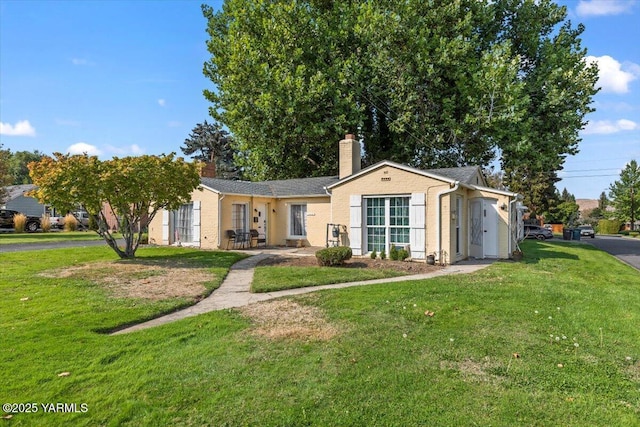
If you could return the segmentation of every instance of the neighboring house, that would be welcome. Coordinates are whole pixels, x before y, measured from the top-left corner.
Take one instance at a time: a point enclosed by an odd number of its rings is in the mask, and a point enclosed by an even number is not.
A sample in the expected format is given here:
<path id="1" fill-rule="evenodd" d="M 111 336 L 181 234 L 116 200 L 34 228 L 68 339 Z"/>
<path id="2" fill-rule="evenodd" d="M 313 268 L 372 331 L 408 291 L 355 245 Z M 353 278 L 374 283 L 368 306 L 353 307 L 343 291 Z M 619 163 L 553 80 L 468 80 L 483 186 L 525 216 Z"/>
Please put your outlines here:
<path id="1" fill-rule="evenodd" d="M 406 248 L 413 259 L 424 260 L 429 255 L 434 255 L 436 260 L 443 263 L 452 263 L 468 258 L 509 258 L 522 236 L 522 207 L 516 194 L 488 187 L 479 167 L 468 167 L 422 170 L 389 161 L 383 161 L 361 170 L 361 147 L 351 134 L 340 142 L 340 176 L 255 182 L 233 181 L 202 177 L 200 187 L 192 193 L 192 201 L 176 211 L 159 213 L 149 225 L 150 242 L 165 245 L 180 243 L 209 249 L 230 247 L 234 244 L 227 239 L 229 229 L 240 235 L 254 229 L 265 236 L 268 245 L 300 244 L 314 246 L 324 246 L 335 243 L 350 246 L 355 256 L 384 251 L 388 254 L 392 245 Z M 338 238 L 333 236 L 334 227 Z"/>
<path id="2" fill-rule="evenodd" d="M 28 216 L 35 216 L 40 217 L 46 212 L 47 207 L 44 205 L 39 203 L 37 199 L 26 195 L 26 193 L 36 188 L 36 186 L 32 184 L 25 184 L 21 185 L 13 185 L 5 187 L 7 191 L 8 195 L 2 208 L 18 211 Z"/>

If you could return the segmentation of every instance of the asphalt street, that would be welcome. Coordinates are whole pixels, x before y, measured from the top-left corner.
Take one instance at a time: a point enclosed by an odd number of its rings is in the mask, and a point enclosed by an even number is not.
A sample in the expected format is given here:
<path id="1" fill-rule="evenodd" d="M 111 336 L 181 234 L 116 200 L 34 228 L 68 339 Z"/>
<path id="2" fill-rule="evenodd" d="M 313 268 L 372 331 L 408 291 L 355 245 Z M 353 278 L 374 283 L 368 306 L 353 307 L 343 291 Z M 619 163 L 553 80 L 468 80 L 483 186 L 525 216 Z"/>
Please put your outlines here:
<path id="1" fill-rule="evenodd" d="M 108 244 L 103 240 L 92 240 L 90 241 L 65 241 L 57 242 L 35 243 L 12 244 L 0 245 L 0 253 L 7 252 L 29 251 L 34 250 L 55 249 L 75 247 L 106 246 Z"/>
<path id="2" fill-rule="evenodd" d="M 639 270 L 640 270 L 640 239 L 636 238 L 629 238 L 609 236 L 600 236 L 596 235 L 595 239 L 587 238 L 583 238 L 582 240 L 590 244 L 615 256 L 624 262 Z"/>

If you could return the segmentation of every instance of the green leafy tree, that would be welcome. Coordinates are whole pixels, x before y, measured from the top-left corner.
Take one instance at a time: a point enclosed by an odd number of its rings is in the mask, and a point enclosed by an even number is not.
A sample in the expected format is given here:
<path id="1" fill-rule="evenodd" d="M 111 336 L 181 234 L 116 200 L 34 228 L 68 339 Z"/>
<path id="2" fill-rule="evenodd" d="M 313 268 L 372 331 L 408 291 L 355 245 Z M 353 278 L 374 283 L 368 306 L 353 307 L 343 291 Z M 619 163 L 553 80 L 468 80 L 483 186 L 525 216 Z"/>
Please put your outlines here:
<path id="1" fill-rule="evenodd" d="M 548 202 L 549 210 L 544 214 L 545 222 L 549 223 L 564 224 L 569 226 L 573 226 L 579 215 L 579 207 L 576 202 L 575 196 L 569 192 L 565 187 L 561 193 L 555 191 L 553 198 Z"/>
<path id="2" fill-rule="evenodd" d="M 236 151 L 233 146 L 233 138 L 217 123 L 211 124 L 206 121 L 201 124 L 197 124 L 184 142 L 184 146 L 180 148 L 184 154 L 189 156 L 193 159 L 205 162 L 210 162 L 215 164 L 216 172 L 216 176 L 225 179 L 238 179 L 240 172 L 234 161 Z"/>
<path id="3" fill-rule="evenodd" d="M 11 154 L 9 150 L 3 150 L 0 143 L 0 204 L 4 204 L 5 200 L 7 196 L 6 186 L 11 184 L 12 178 L 9 171 L 10 165 L 10 160 Z"/>
<path id="4" fill-rule="evenodd" d="M 335 174 L 337 165 L 337 141 L 345 132 L 354 133 L 364 142 L 365 163 L 370 164 L 386 158 L 419 167 L 453 166 L 471 164 L 487 166 L 496 156 L 500 156 L 506 186 L 526 196 L 525 203 L 536 212 L 546 211 L 566 155 L 577 153 L 578 135 L 593 95 L 598 70 L 584 61 L 587 52 L 580 47 L 581 25 L 575 29 L 566 21 L 566 10 L 547 0 L 441 1 L 370 2 L 362 0 L 348 2 L 264 0 L 227 0 L 219 13 L 203 5 L 208 24 L 210 60 L 205 63 L 204 72 L 216 88 L 204 92 L 211 104 L 210 115 L 231 130 L 243 155 L 241 164 L 248 178 L 266 179 Z"/>
<path id="5" fill-rule="evenodd" d="M 10 163 L 10 173 L 12 176 L 12 182 L 14 185 L 29 184 L 33 183 L 29 174 L 28 163 L 40 161 L 44 155 L 44 154 L 36 150 L 32 152 L 28 151 L 19 151 L 12 153 Z"/>
<path id="6" fill-rule="evenodd" d="M 620 220 L 630 222 L 632 229 L 635 229 L 635 222 L 640 215 L 640 198 L 637 193 L 640 193 L 640 168 L 636 160 L 631 160 L 621 172 L 620 179 L 611 184 L 609 188 L 609 197 L 612 205 L 615 210 L 615 217 Z"/>
<path id="7" fill-rule="evenodd" d="M 96 231 L 121 258 L 133 258 L 139 245 L 143 230 L 141 220 L 146 217 L 150 222 L 160 209 L 174 210 L 190 200 L 191 193 L 199 184 L 199 176 L 196 164 L 186 162 L 181 158 L 175 158 L 173 153 L 168 155 L 115 158 L 107 161 L 100 161 L 96 156 L 80 155 L 66 155 L 54 153 L 55 158 L 46 157 L 29 165 L 30 173 L 34 183 L 38 188 L 33 195 L 41 201 L 61 209 L 71 209 L 75 206 L 79 205 L 86 210 L 92 220 L 98 225 Z M 125 243 L 124 248 L 120 247 L 114 235 L 109 231 L 104 206 L 109 206 L 118 217 L 118 230 L 122 233 Z"/>

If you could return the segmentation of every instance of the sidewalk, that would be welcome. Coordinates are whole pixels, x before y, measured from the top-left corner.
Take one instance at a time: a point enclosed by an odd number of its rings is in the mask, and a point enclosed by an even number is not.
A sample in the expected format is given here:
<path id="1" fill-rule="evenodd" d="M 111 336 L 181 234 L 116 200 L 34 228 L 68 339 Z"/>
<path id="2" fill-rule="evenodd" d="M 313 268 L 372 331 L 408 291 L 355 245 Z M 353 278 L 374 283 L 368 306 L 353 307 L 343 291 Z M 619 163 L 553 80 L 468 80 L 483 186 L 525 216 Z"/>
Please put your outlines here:
<path id="1" fill-rule="evenodd" d="M 435 272 L 363 281 L 299 288 L 267 293 L 249 293 L 255 267 L 259 262 L 280 252 L 265 251 L 244 259 L 233 265 L 220 287 L 209 296 L 191 307 L 114 332 L 112 335 L 124 334 L 161 325 L 178 320 L 213 311 L 244 306 L 254 303 L 291 295 L 298 295 L 328 289 L 339 289 L 348 287 L 416 280 L 426 279 L 446 275 L 471 273 L 489 266 L 493 261 L 483 260 L 466 261 L 445 267 Z"/>

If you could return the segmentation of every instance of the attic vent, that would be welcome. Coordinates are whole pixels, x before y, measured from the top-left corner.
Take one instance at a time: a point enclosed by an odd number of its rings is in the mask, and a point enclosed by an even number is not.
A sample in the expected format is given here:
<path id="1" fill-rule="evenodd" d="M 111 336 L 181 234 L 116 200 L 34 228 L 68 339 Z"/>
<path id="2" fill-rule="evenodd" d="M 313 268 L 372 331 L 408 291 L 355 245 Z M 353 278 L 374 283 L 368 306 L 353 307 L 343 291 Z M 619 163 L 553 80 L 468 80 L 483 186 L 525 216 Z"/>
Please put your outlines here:
<path id="1" fill-rule="evenodd" d="M 381 181 L 391 181 L 391 177 L 383 177 L 382 176 Z"/>

